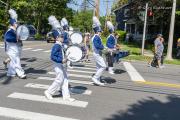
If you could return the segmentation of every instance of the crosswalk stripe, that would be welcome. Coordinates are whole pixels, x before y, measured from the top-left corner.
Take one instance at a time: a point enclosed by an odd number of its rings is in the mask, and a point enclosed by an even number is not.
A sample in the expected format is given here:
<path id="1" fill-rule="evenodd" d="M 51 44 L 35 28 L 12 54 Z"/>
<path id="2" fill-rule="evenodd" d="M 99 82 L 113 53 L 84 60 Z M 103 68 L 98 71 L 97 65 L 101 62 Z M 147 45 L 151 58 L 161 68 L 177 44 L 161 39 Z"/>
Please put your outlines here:
<path id="1" fill-rule="evenodd" d="M 83 67 L 75 67 L 73 66 L 74 69 L 79 69 L 92 70 L 96 70 L 96 68 Z"/>
<path id="2" fill-rule="evenodd" d="M 24 48 L 23 51 L 28 50 L 34 49 L 32 48 Z"/>
<path id="3" fill-rule="evenodd" d="M 31 50 L 34 51 L 42 51 L 44 49 L 34 49 L 36 50 Z"/>
<path id="4" fill-rule="evenodd" d="M 27 84 L 23 87 L 31 88 L 44 89 L 48 89 L 49 87 L 49 85 L 39 84 L 33 83 L 29 83 Z M 71 93 L 74 93 L 81 94 L 81 93 L 85 95 L 89 95 L 93 92 L 90 90 L 85 90 L 71 87 L 70 89 Z"/>
<path id="5" fill-rule="evenodd" d="M 128 62 L 124 62 L 123 64 L 126 69 L 128 73 L 131 78 L 132 81 L 138 81 L 145 82 L 144 78 L 140 75 L 136 69 Z"/>
<path id="6" fill-rule="evenodd" d="M 88 75 L 84 75 L 72 74 L 68 74 L 68 76 L 74 77 L 87 78 L 91 78 L 93 77 Z M 55 74 L 57 73 L 53 72 L 48 72 L 48 74 L 56 75 Z"/>
<path id="7" fill-rule="evenodd" d="M 86 81 L 74 80 L 69 79 L 68 78 L 69 82 L 79 84 L 92 85 L 93 85 L 93 82 Z M 52 80 L 50 81 L 55 80 L 55 78 L 47 77 L 39 77 L 36 79 L 45 80 Z"/>
<path id="8" fill-rule="evenodd" d="M 88 65 L 84 64 L 84 67 L 89 67 L 96 68 L 96 66 L 94 65 Z"/>
<path id="9" fill-rule="evenodd" d="M 66 71 L 71 72 L 76 72 L 83 73 L 87 73 L 94 74 L 96 72 L 87 71 L 77 70 L 69 69 Z"/>
<path id="10" fill-rule="evenodd" d="M 75 119 L 63 117 L 52 115 L 45 114 L 32 112 L 28 111 L 14 109 L 10 108 L 0 107 L 0 116 L 4 116 L 4 117 L 17 119 L 30 120 L 78 120 L 76 119 Z"/>
<path id="11" fill-rule="evenodd" d="M 75 100 L 75 101 L 72 102 L 64 100 L 61 98 L 55 98 L 51 100 L 46 99 L 45 96 L 36 95 L 23 93 L 13 92 L 15 93 L 13 93 L 7 96 L 10 98 L 19 99 L 34 101 L 49 103 L 56 104 L 60 104 L 67 105 L 71 106 L 84 108 L 87 107 L 88 103 L 89 102 Z"/>
<path id="12" fill-rule="evenodd" d="M 52 51 L 50 50 L 47 50 L 45 51 L 42 52 L 50 53 Z"/>
<path id="13" fill-rule="evenodd" d="M 2 46 L 1 46 L 0 48 L 6 48 Z"/>

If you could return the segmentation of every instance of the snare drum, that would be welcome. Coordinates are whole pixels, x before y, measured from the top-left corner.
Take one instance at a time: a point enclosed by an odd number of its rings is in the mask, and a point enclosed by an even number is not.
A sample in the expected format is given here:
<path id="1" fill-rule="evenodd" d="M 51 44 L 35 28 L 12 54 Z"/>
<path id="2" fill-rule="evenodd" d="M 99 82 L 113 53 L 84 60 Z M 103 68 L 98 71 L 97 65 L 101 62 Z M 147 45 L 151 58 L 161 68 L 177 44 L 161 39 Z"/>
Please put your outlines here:
<path id="1" fill-rule="evenodd" d="M 74 45 L 69 47 L 68 47 L 66 51 L 66 55 L 68 60 L 72 62 L 77 62 L 83 59 L 84 58 L 86 53 L 84 48 L 79 46 L 80 45 Z"/>
<path id="2" fill-rule="evenodd" d="M 71 34 L 70 37 L 72 44 L 78 44 L 82 43 L 83 39 L 82 34 L 78 32 L 75 32 Z"/>

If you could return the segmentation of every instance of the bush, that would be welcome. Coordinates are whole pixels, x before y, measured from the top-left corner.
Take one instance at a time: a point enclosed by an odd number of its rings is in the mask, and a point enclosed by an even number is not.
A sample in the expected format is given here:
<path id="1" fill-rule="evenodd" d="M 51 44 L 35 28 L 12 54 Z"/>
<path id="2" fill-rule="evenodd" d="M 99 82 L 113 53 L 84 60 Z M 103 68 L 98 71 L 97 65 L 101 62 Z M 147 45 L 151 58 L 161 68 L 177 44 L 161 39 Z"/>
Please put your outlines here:
<path id="1" fill-rule="evenodd" d="M 44 37 L 40 34 L 36 34 L 35 37 L 36 40 L 42 39 Z"/>
<path id="2" fill-rule="evenodd" d="M 117 30 L 116 32 L 119 36 L 118 43 L 120 43 L 120 41 L 124 41 L 126 37 L 126 32 L 121 30 Z"/>

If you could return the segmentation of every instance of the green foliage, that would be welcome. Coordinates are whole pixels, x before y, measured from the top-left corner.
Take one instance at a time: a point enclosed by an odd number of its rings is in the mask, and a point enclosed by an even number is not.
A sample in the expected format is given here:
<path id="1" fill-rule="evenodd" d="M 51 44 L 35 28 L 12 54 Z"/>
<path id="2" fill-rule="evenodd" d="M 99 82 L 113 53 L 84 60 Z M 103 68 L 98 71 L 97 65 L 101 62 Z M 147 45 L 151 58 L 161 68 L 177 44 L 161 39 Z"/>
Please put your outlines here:
<path id="1" fill-rule="evenodd" d="M 39 40 L 43 38 L 43 36 L 42 35 L 37 33 L 35 36 L 35 40 Z"/>
<path id="2" fill-rule="evenodd" d="M 92 29 L 92 21 L 93 11 L 91 10 L 86 10 L 88 11 L 83 11 L 74 13 L 73 20 L 71 23 L 71 27 L 72 26 L 75 28 L 79 28 L 81 32 L 90 32 Z"/>
<path id="3" fill-rule="evenodd" d="M 42 29 L 43 30 L 47 32 L 52 28 L 50 27 L 52 26 L 48 25 L 48 20 L 47 20 L 50 15 L 55 15 L 59 21 L 62 17 L 66 17 L 68 20 L 72 20 L 73 13 L 72 9 L 71 9 L 67 7 L 67 3 L 71 1 L 72 0 L 2 0 L 8 4 L 8 6 L 7 8 L 3 7 L 4 8 L 0 9 L 0 21 L 1 21 L 6 24 L 7 27 L 8 25 L 9 15 L 7 10 L 8 10 L 11 8 L 15 9 L 17 11 L 18 17 L 18 21 L 22 22 L 20 23 L 30 24 L 34 25 L 36 28 L 38 33 L 41 33 Z"/>
<path id="4" fill-rule="evenodd" d="M 121 30 L 117 30 L 116 32 L 119 36 L 118 43 L 121 41 L 125 41 L 126 33 L 126 32 Z"/>

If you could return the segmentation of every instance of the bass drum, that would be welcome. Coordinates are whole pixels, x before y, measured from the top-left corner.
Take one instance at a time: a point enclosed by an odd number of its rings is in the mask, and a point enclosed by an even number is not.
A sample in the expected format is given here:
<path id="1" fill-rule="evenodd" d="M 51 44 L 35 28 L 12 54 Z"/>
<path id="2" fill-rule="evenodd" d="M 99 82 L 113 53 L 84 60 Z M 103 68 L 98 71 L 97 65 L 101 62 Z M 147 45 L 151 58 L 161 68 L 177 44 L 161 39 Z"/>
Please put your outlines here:
<path id="1" fill-rule="evenodd" d="M 17 32 L 17 36 L 18 36 L 20 40 L 27 40 L 29 37 L 29 29 L 24 25 L 20 25 L 19 27 L 18 25 Z"/>
<path id="2" fill-rule="evenodd" d="M 72 44 L 81 44 L 83 40 L 82 34 L 78 32 L 75 32 L 71 34 L 70 37 Z"/>
<path id="3" fill-rule="evenodd" d="M 72 62 L 77 62 L 81 60 L 85 57 L 86 52 L 84 48 L 77 45 L 73 45 L 73 46 L 68 47 L 66 51 L 66 55 L 68 60 Z"/>

